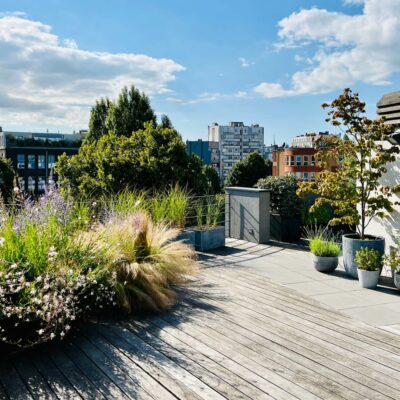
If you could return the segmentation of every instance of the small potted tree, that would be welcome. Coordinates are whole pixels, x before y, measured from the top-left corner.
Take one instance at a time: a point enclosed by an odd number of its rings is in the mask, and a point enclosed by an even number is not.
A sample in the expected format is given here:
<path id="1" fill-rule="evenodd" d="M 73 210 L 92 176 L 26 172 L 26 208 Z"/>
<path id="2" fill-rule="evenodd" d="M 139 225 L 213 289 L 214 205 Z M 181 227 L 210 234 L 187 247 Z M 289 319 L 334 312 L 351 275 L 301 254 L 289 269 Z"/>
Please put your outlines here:
<path id="1" fill-rule="evenodd" d="M 327 227 L 323 229 L 316 225 L 315 229 L 305 228 L 306 238 L 309 242 L 309 246 L 312 257 L 314 267 L 317 271 L 326 273 L 334 271 L 338 265 L 338 259 L 341 249 L 339 244 L 337 243 L 336 236 L 329 231 Z"/>
<path id="2" fill-rule="evenodd" d="M 367 248 L 362 248 L 356 251 L 355 260 L 357 264 L 357 269 L 359 280 L 361 287 L 366 288 L 375 288 L 378 283 L 383 263 L 383 258 L 381 252 L 375 249 Z"/>
<path id="3" fill-rule="evenodd" d="M 385 245 L 384 238 L 368 234 L 366 230 L 373 217 L 384 217 L 393 210 L 394 202 L 390 199 L 395 189 L 388 186 L 380 186 L 380 179 L 386 171 L 386 164 L 395 161 L 395 156 L 399 151 L 397 146 L 382 147 L 382 141 L 388 140 L 394 131 L 393 127 L 385 124 L 383 119 L 370 120 L 365 115 L 365 103 L 360 100 L 358 94 L 353 92 L 349 89 L 345 89 L 343 93 L 330 104 L 323 104 L 323 108 L 330 108 L 326 121 L 337 127 L 342 127 L 345 132 L 345 136 L 335 135 L 329 135 L 317 143 L 318 151 L 317 155 L 322 169 L 315 183 L 302 182 L 298 192 L 303 194 L 310 192 L 318 195 L 311 209 L 327 204 L 333 207 L 336 216 L 330 220 L 330 225 L 336 225 L 345 224 L 357 227 L 357 232 L 342 235 L 343 264 L 346 272 L 354 278 L 358 277 L 355 259 L 356 251 L 363 247 L 375 249 L 383 256 Z M 328 160 L 335 160 L 337 165 L 335 170 L 327 171 Z"/>
<path id="4" fill-rule="evenodd" d="M 225 245 L 225 236 L 224 215 L 224 195 L 216 195 L 214 196 L 208 196 L 198 199 L 195 209 L 197 226 L 193 230 L 195 237 L 195 249 L 201 251 L 206 251 L 222 247 Z"/>
<path id="5" fill-rule="evenodd" d="M 296 192 L 298 188 L 298 180 L 293 176 L 272 176 L 258 180 L 257 187 L 263 189 L 268 189 L 270 192 L 271 210 L 270 229 L 270 234 L 272 239 L 283 242 L 297 242 L 300 238 L 300 230 L 301 220 L 300 215 L 301 205 L 301 201 Z"/>

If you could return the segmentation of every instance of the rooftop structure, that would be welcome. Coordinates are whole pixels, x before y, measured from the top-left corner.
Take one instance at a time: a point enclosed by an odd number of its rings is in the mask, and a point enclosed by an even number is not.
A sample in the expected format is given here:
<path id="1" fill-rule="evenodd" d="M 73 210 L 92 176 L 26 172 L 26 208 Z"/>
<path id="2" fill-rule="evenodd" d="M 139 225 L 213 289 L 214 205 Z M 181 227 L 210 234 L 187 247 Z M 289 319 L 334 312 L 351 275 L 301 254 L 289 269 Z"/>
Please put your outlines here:
<path id="1" fill-rule="evenodd" d="M 378 116 L 385 118 L 387 124 L 395 125 L 396 127 L 400 128 L 400 91 L 384 94 L 377 104 L 377 112 Z"/>

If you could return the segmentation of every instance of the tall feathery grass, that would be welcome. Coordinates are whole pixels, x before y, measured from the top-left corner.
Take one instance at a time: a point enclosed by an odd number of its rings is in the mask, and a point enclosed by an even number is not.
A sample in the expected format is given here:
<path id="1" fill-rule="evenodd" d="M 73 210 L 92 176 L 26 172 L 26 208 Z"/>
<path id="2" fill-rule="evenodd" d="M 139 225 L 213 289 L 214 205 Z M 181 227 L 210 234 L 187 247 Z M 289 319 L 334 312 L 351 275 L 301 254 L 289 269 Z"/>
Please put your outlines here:
<path id="1" fill-rule="evenodd" d="M 99 225 L 92 233 L 103 245 L 106 250 L 110 269 L 113 274 L 113 284 L 117 295 L 118 305 L 128 313 L 136 311 L 160 311 L 173 305 L 175 300 L 174 285 L 184 282 L 186 276 L 195 272 L 197 265 L 193 248 L 179 241 L 174 240 L 179 231 L 178 229 L 173 229 L 162 223 L 153 223 L 147 213 L 140 212 L 124 218 L 116 218 L 103 225 Z"/>

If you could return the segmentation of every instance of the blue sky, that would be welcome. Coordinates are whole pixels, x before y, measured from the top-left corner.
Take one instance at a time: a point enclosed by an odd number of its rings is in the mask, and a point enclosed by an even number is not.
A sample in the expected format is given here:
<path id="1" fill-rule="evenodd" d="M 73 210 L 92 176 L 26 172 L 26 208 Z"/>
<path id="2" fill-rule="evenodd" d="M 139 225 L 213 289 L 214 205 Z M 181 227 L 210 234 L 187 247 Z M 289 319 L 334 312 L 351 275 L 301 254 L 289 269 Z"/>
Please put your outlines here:
<path id="1" fill-rule="evenodd" d="M 207 124 L 214 122 L 225 123 L 231 120 L 262 124 L 265 128 L 265 142 L 288 142 L 292 136 L 309 131 L 328 130 L 320 104 L 337 96 L 344 87 L 349 86 L 360 93 L 367 103 L 370 116 L 374 116 L 375 104 L 382 94 L 400 89 L 400 62 L 398 37 L 400 33 L 400 2 L 396 0 L 297 1 L 283 0 L 276 2 L 261 0 L 239 1 L 235 0 L 203 1 L 166 0 L 62 1 L 15 1 L 1 0 L 0 8 L 0 125 L 9 130 L 58 130 L 68 132 L 87 127 L 89 107 L 100 96 L 114 97 L 122 85 L 133 83 L 150 95 L 156 112 L 168 114 L 185 139 L 207 138 Z"/>

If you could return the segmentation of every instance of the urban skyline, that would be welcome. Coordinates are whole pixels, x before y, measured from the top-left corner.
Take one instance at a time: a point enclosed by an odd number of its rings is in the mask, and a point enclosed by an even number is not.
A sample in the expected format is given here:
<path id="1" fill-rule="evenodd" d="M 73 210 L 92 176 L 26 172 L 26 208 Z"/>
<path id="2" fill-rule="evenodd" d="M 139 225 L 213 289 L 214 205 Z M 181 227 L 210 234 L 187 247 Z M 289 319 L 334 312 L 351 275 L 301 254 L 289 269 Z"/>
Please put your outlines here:
<path id="1" fill-rule="evenodd" d="M 237 1 L 205 2 L 190 5 L 180 0 L 165 2 L 117 1 L 111 11 L 105 2 L 96 2 L 96 13 L 89 4 L 76 1 L 33 2 L 25 0 L 3 0 L 0 12 L 0 48 L 4 57 L 0 62 L 2 73 L 0 80 L 0 126 L 11 131 L 48 131 L 70 133 L 74 130 L 86 129 L 91 105 L 102 96 L 114 98 L 123 85 L 135 84 L 147 93 L 159 115 L 167 113 L 183 139 L 207 138 L 207 125 L 215 121 L 222 123 L 238 120 L 265 126 L 265 144 L 288 142 L 292 136 L 303 133 L 329 130 L 320 103 L 334 99 L 346 85 L 360 93 L 367 103 L 368 116 L 375 117 L 375 105 L 382 94 L 398 90 L 400 83 L 400 62 L 396 49 L 400 27 L 397 19 L 391 17 L 400 13 L 398 0 L 374 0 L 282 1 L 277 9 L 272 3 L 256 0 L 248 7 Z M 387 26 L 385 35 L 376 34 L 383 25 Z M 380 59 L 379 66 L 371 61 Z"/>

